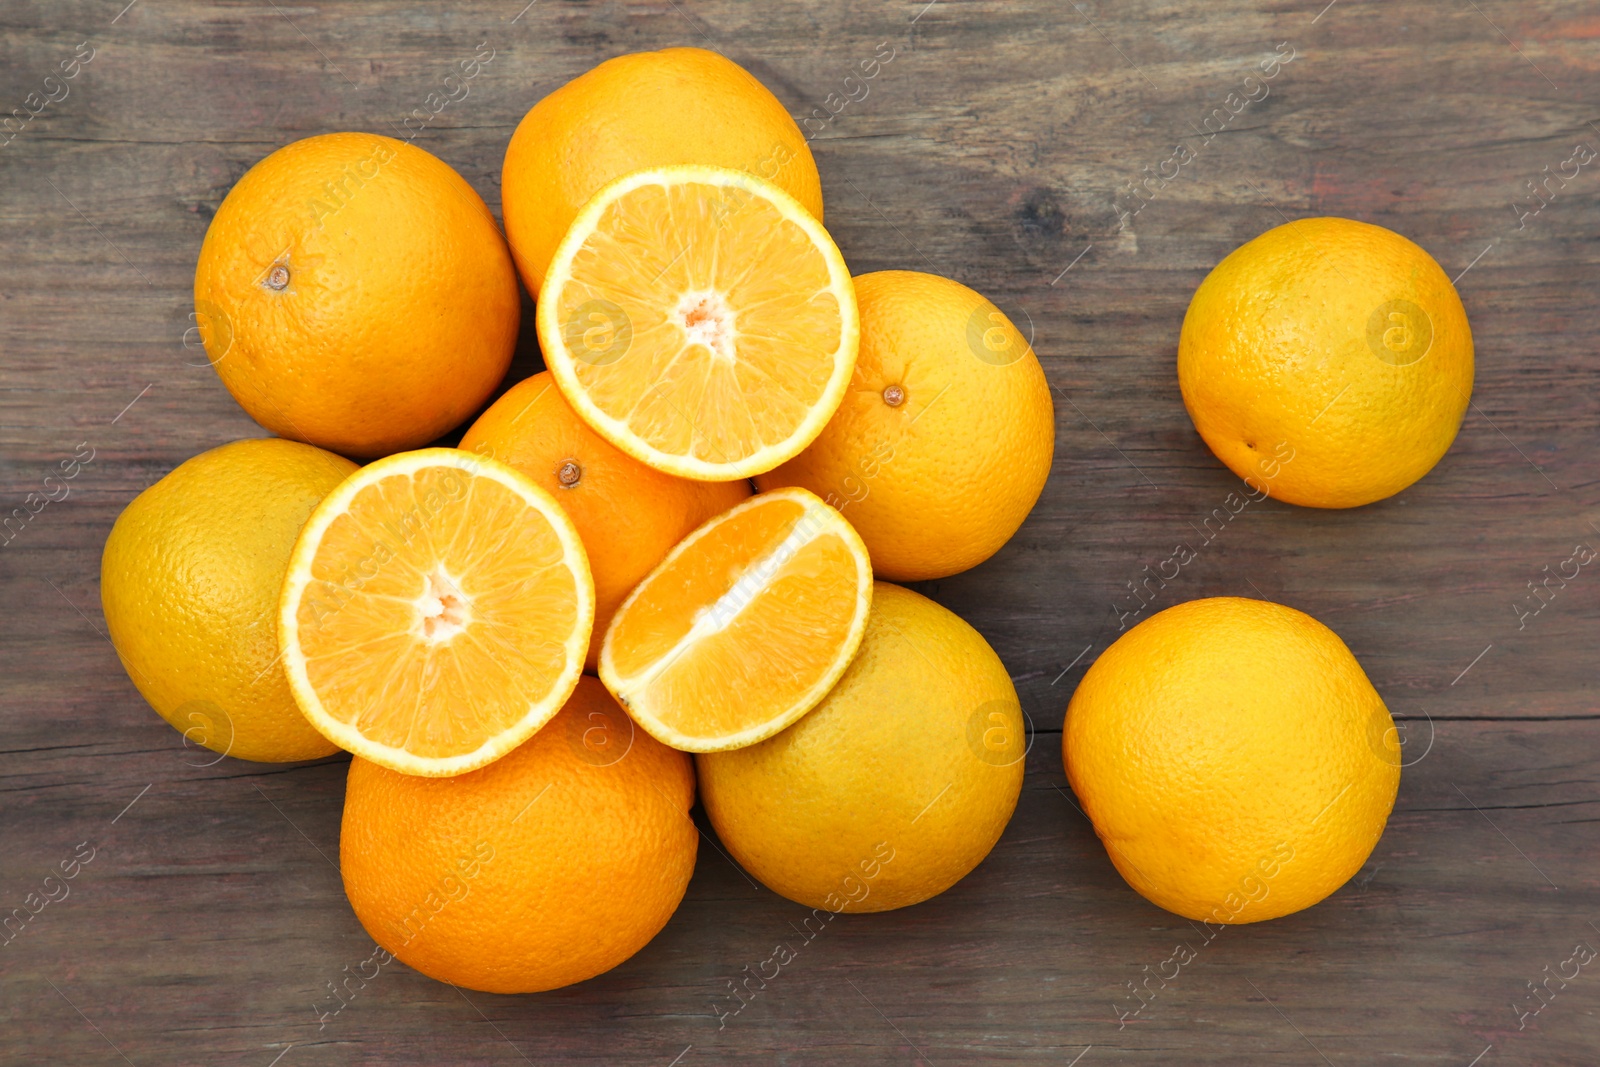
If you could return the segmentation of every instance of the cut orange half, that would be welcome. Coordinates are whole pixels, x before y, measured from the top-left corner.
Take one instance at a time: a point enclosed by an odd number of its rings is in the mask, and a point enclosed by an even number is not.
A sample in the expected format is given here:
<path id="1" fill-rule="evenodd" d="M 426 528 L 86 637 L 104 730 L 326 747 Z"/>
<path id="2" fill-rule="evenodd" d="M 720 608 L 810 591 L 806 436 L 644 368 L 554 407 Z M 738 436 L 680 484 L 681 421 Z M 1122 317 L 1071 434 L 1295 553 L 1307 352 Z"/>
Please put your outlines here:
<path id="1" fill-rule="evenodd" d="M 863 638 L 872 592 L 870 559 L 864 543 L 840 513 L 806 490 L 791 488 L 756 496 L 702 525 L 676 546 L 625 600 L 604 636 L 599 662 L 600 679 L 648 733 L 671 747 L 690 752 L 722 751 L 754 744 L 792 724 L 819 703 L 847 667 Z"/>
<path id="2" fill-rule="evenodd" d="M 582 209 L 554 255 L 538 298 L 537 331 L 548 367 L 571 405 L 597 432 L 640 461 L 678 476 L 713 481 L 742 478 L 771 469 L 795 455 L 815 438 L 839 404 L 853 372 L 859 336 L 855 291 L 843 258 L 823 226 L 794 199 L 771 183 L 740 171 L 701 166 L 673 166 L 634 172 L 604 187 Z"/>
<path id="3" fill-rule="evenodd" d="M 483 456 L 448 448 L 432 448 L 386 457 L 355 472 L 315 508 L 295 544 L 279 604 L 279 639 L 291 691 L 313 727 L 351 753 L 404 774 L 453 776 L 489 763 L 527 739 L 557 712 L 578 683 L 593 622 L 594 592 L 584 548 L 569 518 L 552 497 L 514 469 Z"/>

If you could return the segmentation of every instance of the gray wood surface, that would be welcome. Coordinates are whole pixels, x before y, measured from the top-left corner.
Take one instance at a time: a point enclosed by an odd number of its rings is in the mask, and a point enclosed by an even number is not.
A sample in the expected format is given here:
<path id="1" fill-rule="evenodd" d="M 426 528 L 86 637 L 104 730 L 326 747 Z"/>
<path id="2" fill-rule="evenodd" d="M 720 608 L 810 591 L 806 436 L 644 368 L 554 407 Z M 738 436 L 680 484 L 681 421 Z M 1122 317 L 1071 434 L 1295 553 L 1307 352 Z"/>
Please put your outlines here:
<path id="1" fill-rule="evenodd" d="M 1600 12 L 1576 0 L 1268 0 L 1244 4 L 1018 0 L 815 3 L 314 0 L 6 0 L 0 7 L 0 102 L 18 108 L 87 41 L 95 57 L 0 152 L 0 480 L 7 512 L 84 442 L 95 458 L 0 554 L 0 911 L 20 905 L 62 861 L 94 851 L 69 888 L 0 950 L 0 1064 L 775 1064 L 1593 1064 L 1600 1060 L 1600 969 L 1590 966 L 1538 1003 L 1528 990 L 1600 939 L 1600 718 L 1594 707 L 1600 578 L 1587 567 L 1519 630 L 1527 583 L 1600 536 L 1595 443 L 1600 414 L 1600 163 L 1586 168 L 1534 216 L 1527 186 L 1600 137 Z M 814 139 L 832 231 L 854 270 L 933 269 L 985 291 L 1029 330 L 1058 397 L 1056 470 L 1034 515 L 1001 555 L 972 572 L 922 587 L 980 628 L 1011 668 L 1037 732 L 1017 817 L 986 864 L 944 896 L 902 912 L 836 919 L 750 1006 L 719 1029 L 713 1007 L 743 966 L 764 960 L 804 910 L 753 884 L 706 840 L 685 903 L 663 933 L 627 965 L 578 987 L 525 998 L 463 993 L 394 965 L 321 1029 L 313 1001 L 371 952 L 334 869 L 345 763 L 211 765 L 145 706 L 115 661 L 98 608 L 99 549 L 126 501 L 192 453 L 261 431 L 236 407 L 187 335 L 193 265 L 209 218 L 238 175 L 275 146 L 329 129 L 391 130 L 483 41 L 497 51 L 487 72 L 416 139 L 462 172 L 498 213 L 499 162 L 513 126 L 533 101 L 604 58 L 630 50 L 699 43 L 744 63 L 802 117 L 885 41 L 895 57 Z M 1346 513 L 1252 504 L 1162 594 L 1160 605 L 1218 593 L 1269 596 L 1313 613 L 1345 637 L 1409 733 L 1397 811 L 1366 869 L 1316 909 L 1205 938 L 1124 886 L 1066 791 L 1059 750 L 1063 706 L 1083 670 L 1117 633 L 1111 604 L 1237 484 L 1196 437 L 1173 373 L 1178 328 L 1192 288 L 1228 249 L 1289 217 L 1359 217 L 1409 234 L 1458 277 L 1480 359 L 1474 401 L 1455 446 L 1430 476 L 1394 500 Z M 1295 58 L 1134 217 L 1125 184 L 1158 169 L 1276 48 Z M 1197 954 L 1134 1018 L 1131 990 L 1182 941 Z M 513 379 L 539 366 L 528 313 Z"/>

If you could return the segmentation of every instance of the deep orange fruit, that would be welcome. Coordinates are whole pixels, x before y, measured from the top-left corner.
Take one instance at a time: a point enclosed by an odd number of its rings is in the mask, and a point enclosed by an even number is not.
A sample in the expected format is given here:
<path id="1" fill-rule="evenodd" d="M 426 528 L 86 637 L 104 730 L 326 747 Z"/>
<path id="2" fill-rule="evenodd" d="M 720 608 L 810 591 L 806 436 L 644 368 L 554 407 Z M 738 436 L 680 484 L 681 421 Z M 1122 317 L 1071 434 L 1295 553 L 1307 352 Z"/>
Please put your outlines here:
<path id="1" fill-rule="evenodd" d="M 762 491 L 790 485 L 803 486 L 843 510 L 870 550 L 876 574 L 902 581 L 935 579 L 971 568 L 992 556 L 1015 534 L 1039 497 L 1052 466 L 1055 430 L 1050 390 L 1040 363 L 1027 340 L 989 299 L 953 280 L 918 271 L 881 271 L 854 279 L 861 322 L 860 348 L 849 390 L 831 420 L 803 453 L 755 479 Z"/>
<path id="2" fill-rule="evenodd" d="M 578 982 L 615 967 L 640 950 L 666 923 L 682 898 L 694 867 L 698 833 L 689 815 L 695 791 L 690 760 L 637 730 L 595 679 L 585 677 L 557 716 L 539 733 L 491 766 L 452 778 L 420 778 L 397 773 L 357 757 L 350 765 L 340 840 L 340 864 L 349 901 L 370 935 L 385 951 L 432 978 L 476 990 L 499 993 L 539 992 Z"/>
<path id="3" fill-rule="evenodd" d="M 669 475 L 628 456 L 591 429 L 566 403 L 547 370 L 520 382 L 499 399 L 468 429 L 459 447 L 493 457 L 512 466 L 549 492 L 570 516 L 585 545 L 595 587 L 595 634 L 588 651 L 585 667 L 592 672 L 597 665 L 601 637 L 623 599 L 675 545 L 699 525 L 750 496 L 748 481 L 700 482 Z"/>
<path id="4" fill-rule="evenodd" d="M 695 164 L 735 168 L 776 183 L 820 221 L 823 213 L 820 179 L 806 139 L 783 104 L 750 73 L 719 54 L 701 48 L 672 48 L 614 57 L 562 86 L 535 105 L 520 122 L 507 149 L 502 175 L 502 199 L 507 232 L 523 281 L 536 296 L 541 290 L 550 258 L 582 206 L 605 185 L 637 170 L 679 164 Z"/>
<path id="5" fill-rule="evenodd" d="M 428 443 L 469 417 L 505 375 L 518 332 L 520 299 L 507 247 L 481 198 L 452 168 L 422 149 L 384 136 L 338 132 L 299 140 L 266 156 L 236 183 L 210 223 L 195 271 L 196 315 L 209 359 L 231 394 L 255 420 L 275 433 L 351 456 L 374 457 Z"/>

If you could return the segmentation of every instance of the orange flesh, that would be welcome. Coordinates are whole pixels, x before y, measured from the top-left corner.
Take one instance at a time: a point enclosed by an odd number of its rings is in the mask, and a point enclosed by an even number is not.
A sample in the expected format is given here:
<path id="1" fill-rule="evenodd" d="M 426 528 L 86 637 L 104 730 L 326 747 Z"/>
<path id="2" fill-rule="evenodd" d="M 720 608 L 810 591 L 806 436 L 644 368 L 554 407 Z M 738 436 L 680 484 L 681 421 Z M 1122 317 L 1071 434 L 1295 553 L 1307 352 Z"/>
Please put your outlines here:
<path id="1" fill-rule="evenodd" d="M 828 264 L 807 233 L 765 200 L 734 187 L 688 182 L 671 186 L 644 185 L 610 204 L 575 257 L 557 309 L 559 323 L 571 324 L 574 369 L 586 394 L 605 415 L 620 421 L 658 451 L 717 463 L 731 462 L 792 436 L 826 392 L 843 328 L 842 308 L 830 287 Z M 632 335 L 623 358 L 584 360 L 585 351 L 609 350 L 616 322 L 579 311 L 594 299 L 622 308 Z M 577 337 L 596 325 L 603 331 L 582 343 Z"/>
<path id="2" fill-rule="evenodd" d="M 544 516 L 499 482 L 442 466 L 388 476 L 359 491 L 323 534 L 296 617 L 308 677 L 328 715 L 355 728 L 368 739 L 430 759 L 468 754 L 525 719 L 531 705 L 549 696 L 566 665 L 564 649 L 544 635 L 569 633 L 577 623 L 580 595 L 556 531 Z"/>
<path id="3" fill-rule="evenodd" d="M 856 615 L 860 564 L 840 535 L 802 520 L 806 509 L 796 500 L 774 500 L 713 527 L 697 544 L 648 579 L 611 631 L 612 663 L 629 703 L 645 699 L 667 725 L 690 737 L 724 737 L 767 723 L 793 706 L 838 654 Z M 702 630 L 689 644 L 679 647 L 697 625 Z"/>

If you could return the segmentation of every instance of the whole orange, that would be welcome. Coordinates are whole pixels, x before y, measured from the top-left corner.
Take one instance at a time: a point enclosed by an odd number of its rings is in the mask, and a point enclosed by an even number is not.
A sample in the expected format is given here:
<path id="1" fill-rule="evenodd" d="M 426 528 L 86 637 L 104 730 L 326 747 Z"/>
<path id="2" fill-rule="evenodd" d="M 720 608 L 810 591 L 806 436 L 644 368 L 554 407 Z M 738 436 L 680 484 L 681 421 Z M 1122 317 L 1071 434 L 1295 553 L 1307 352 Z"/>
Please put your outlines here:
<path id="1" fill-rule="evenodd" d="M 493 218 L 477 193 L 451 167 L 423 150 L 385 136 L 338 132 L 297 141 L 266 156 L 237 181 L 210 223 L 197 264 L 194 288 L 196 315 L 209 358 L 230 393 L 253 418 L 273 432 L 351 456 L 373 457 L 425 444 L 471 416 L 505 375 L 518 332 L 520 301 L 513 264 Z"/>
<path id="2" fill-rule="evenodd" d="M 317 732 L 295 704 L 277 641 L 276 608 L 296 539 L 318 503 L 358 469 L 352 461 L 306 444 L 271 437 L 234 441 L 190 458 L 143 491 L 124 509 L 107 537 L 102 557 L 101 598 L 109 637 L 132 681 L 153 708 L 181 734 L 186 748 L 191 742 L 240 759 L 273 762 L 321 758 L 337 751 L 337 746 Z M 199 767 L 207 762 L 197 757 L 185 761 Z"/>
<path id="3" fill-rule="evenodd" d="M 796 457 L 755 479 L 761 491 L 794 484 L 808 489 L 844 512 L 869 548 L 876 576 L 897 581 L 931 580 L 965 570 L 989 558 L 1016 532 L 1040 495 L 1050 471 L 1055 436 L 1051 393 L 1036 355 L 1008 318 L 983 296 L 954 280 L 913 271 L 882 271 L 855 278 L 860 320 L 860 344 L 853 379 L 839 408 L 817 438 Z"/>
<path id="4" fill-rule="evenodd" d="M 569 515 L 583 540 L 595 586 L 595 623 L 585 667 L 593 672 L 604 632 L 625 596 L 664 558 L 673 546 L 704 522 L 750 496 L 749 482 L 698 482 L 663 473 L 625 454 L 589 427 L 566 402 L 549 371 L 543 371 L 519 383 L 500 398 L 468 429 L 459 446 L 503 461 L 551 492 Z"/>
<path id="5" fill-rule="evenodd" d="M 1186 602 L 1156 614 L 1125 633 L 1092 664 L 1070 701 L 1063 730 L 1063 756 L 1069 781 L 1119 873 L 1146 899 L 1181 916 L 1219 923 L 1248 923 L 1281 916 L 1309 907 L 1335 891 L 1363 866 L 1383 831 L 1400 779 L 1400 746 L 1391 716 L 1354 656 L 1334 632 L 1302 611 L 1264 601 L 1219 596 Z"/>
<path id="6" fill-rule="evenodd" d="M 1342 218 L 1311 218 L 1276 227 L 1234 250 L 1217 265 L 1196 290 L 1183 323 L 1178 352 L 1178 374 L 1185 405 L 1206 444 L 1233 472 L 1285 502 L 1338 509 L 1363 505 L 1399 493 L 1433 468 L 1454 441 L 1472 391 L 1475 353 L 1465 310 L 1448 276 L 1425 250 L 1399 234 L 1378 226 Z"/>
<path id="7" fill-rule="evenodd" d="M 502 172 L 502 200 L 507 234 L 523 281 L 537 297 L 555 249 L 584 204 L 606 184 L 637 170 L 677 164 L 695 164 L 735 168 L 773 181 L 821 221 L 823 208 L 820 180 L 807 140 L 782 103 L 749 72 L 725 57 L 703 49 L 684 47 L 616 56 L 576 78 L 539 101 L 521 121 L 508 146 Z"/>
<path id="8" fill-rule="evenodd" d="M 1023 783 L 1028 738 L 1020 703 L 1004 664 L 980 634 L 954 613 L 913 591 L 878 581 L 860 651 L 822 703 L 786 729 L 751 746 L 695 755 L 704 807 L 721 841 L 739 864 L 772 890 L 798 903 L 832 912 L 875 912 L 910 906 L 942 893 L 970 873 L 995 847 L 1015 809 Z"/>
<path id="9" fill-rule="evenodd" d="M 690 756 L 668 749 L 634 726 L 597 680 L 584 676 L 566 706 L 531 739 L 490 765 L 456 777 L 432 778 L 401 774 L 356 757 L 350 766 L 339 849 L 345 890 L 359 920 L 383 950 L 432 978 L 472 989 L 500 993 L 538 992 L 575 983 L 615 967 L 641 949 L 667 922 L 683 896 L 695 863 L 698 834 L 689 814 L 695 790 Z"/>

